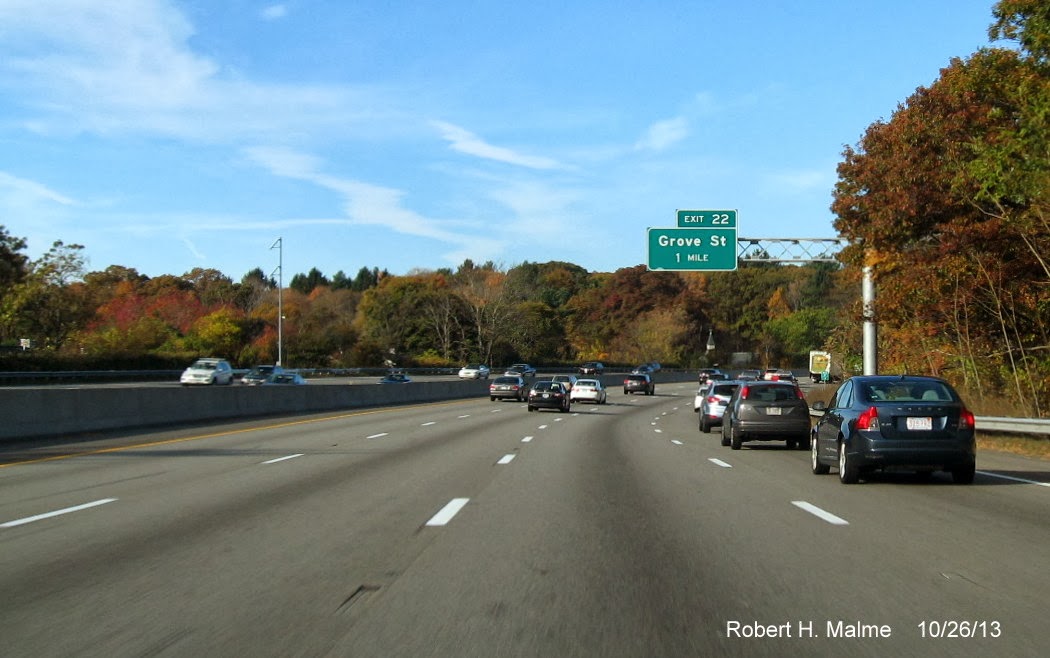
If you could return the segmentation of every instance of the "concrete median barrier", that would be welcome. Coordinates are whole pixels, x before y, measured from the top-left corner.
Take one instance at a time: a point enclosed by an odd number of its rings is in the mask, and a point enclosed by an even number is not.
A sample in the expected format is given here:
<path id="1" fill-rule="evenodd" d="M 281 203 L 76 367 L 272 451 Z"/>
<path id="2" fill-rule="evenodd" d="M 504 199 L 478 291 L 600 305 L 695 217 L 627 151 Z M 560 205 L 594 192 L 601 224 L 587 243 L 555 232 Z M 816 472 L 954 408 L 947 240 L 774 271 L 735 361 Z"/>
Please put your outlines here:
<path id="1" fill-rule="evenodd" d="M 490 380 L 418 381 L 406 384 L 356 384 L 342 385 L 185 387 L 167 386 L 61 388 L 57 387 L 11 388 L 0 389 L 0 441 L 149 427 L 175 426 L 207 421 L 421 403 L 487 396 Z M 693 374 L 662 372 L 657 374 L 658 392 L 660 383 L 693 380 Z M 619 385 L 618 376 L 610 374 L 603 378 L 614 388 Z"/>

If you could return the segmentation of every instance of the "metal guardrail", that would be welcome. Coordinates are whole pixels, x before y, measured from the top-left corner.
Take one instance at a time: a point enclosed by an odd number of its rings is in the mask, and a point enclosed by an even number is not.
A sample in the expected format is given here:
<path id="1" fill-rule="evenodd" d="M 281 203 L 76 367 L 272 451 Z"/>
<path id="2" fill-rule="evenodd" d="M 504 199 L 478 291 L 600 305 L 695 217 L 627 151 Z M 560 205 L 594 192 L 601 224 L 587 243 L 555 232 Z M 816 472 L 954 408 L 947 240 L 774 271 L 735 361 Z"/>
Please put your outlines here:
<path id="1" fill-rule="evenodd" d="M 1010 433 L 1035 434 L 1050 437 L 1050 419 L 1039 419 L 1004 417 L 976 416 L 975 420 L 978 431 L 997 431 Z"/>

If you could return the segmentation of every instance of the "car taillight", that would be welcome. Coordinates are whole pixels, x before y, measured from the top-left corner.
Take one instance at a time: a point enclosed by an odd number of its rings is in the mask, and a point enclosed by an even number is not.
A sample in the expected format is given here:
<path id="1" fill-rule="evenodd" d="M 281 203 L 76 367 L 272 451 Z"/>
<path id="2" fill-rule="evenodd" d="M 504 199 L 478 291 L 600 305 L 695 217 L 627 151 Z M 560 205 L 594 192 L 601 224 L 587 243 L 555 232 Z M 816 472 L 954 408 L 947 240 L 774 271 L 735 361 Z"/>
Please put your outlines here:
<path id="1" fill-rule="evenodd" d="M 707 401 L 709 403 L 713 404 L 717 404 L 720 400 L 715 396 L 708 396 Z"/>
<path id="2" fill-rule="evenodd" d="M 748 386 L 744 386 L 741 391 L 740 396 L 741 399 L 748 399 L 750 391 L 750 387 Z"/>
<path id="3" fill-rule="evenodd" d="M 797 399 L 804 400 L 805 398 L 804 394 L 801 389 L 801 388 L 796 386 L 795 391 Z"/>
<path id="4" fill-rule="evenodd" d="M 963 408 L 960 414 L 959 423 L 959 429 L 964 430 L 975 429 L 975 415 L 967 409 Z"/>
<path id="5" fill-rule="evenodd" d="M 856 428 L 860 430 L 878 430 L 880 427 L 878 416 L 878 411 L 876 407 L 872 406 L 862 413 L 857 419 Z"/>

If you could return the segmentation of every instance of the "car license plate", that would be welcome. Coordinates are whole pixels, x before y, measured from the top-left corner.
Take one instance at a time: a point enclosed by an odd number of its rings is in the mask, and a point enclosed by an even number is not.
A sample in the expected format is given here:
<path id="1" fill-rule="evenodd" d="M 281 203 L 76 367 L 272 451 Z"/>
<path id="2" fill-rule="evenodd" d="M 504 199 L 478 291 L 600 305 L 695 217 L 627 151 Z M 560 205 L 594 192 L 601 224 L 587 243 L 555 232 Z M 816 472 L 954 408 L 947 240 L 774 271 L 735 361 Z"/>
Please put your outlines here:
<path id="1" fill-rule="evenodd" d="M 932 430 L 932 417 L 908 417 L 906 420 L 906 428 L 909 430 Z"/>
<path id="2" fill-rule="evenodd" d="M 766 410 L 767 415 L 782 415 L 782 408 L 778 407 L 768 407 Z"/>
<path id="3" fill-rule="evenodd" d="M 549 393 L 545 393 L 541 396 L 545 399 L 546 399 L 551 397 L 551 394 Z"/>

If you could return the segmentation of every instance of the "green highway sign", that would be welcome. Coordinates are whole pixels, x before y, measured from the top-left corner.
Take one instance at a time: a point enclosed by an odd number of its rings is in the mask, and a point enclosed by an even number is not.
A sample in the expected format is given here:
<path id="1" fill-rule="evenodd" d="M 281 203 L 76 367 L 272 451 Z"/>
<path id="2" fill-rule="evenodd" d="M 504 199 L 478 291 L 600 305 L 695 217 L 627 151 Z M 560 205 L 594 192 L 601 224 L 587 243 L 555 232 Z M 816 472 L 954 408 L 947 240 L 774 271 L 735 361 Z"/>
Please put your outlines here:
<path id="1" fill-rule="evenodd" d="M 733 271 L 737 269 L 737 229 L 733 228 L 648 228 L 648 270 L 703 271 Z"/>
<path id="2" fill-rule="evenodd" d="M 681 228 L 737 228 L 737 210 L 677 210 L 677 226 Z"/>

